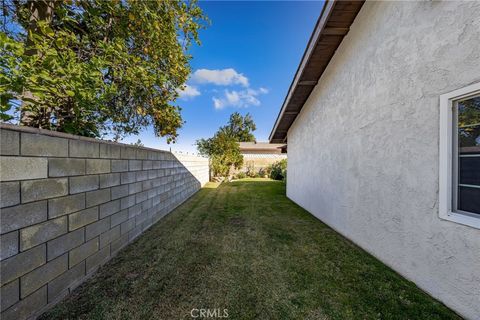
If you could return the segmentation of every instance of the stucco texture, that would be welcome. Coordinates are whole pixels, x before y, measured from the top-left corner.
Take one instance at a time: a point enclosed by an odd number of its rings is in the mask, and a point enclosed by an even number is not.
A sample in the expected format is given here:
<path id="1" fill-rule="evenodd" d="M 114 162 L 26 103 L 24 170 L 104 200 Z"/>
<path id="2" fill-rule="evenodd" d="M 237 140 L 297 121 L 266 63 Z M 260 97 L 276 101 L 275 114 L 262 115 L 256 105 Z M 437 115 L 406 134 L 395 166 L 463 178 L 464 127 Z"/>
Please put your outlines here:
<path id="1" fill-rule="evenodd" d="M 480 230 L 440 219 L 438 215 L 439 141 L 439 95 L 480 81 L 480 2 L 385 2 L 366 3 L 298 117 L 288 132 L 288 163 L 287 196 L 297 203 L 457 312 L 468 319 L 480 319 Z"/>

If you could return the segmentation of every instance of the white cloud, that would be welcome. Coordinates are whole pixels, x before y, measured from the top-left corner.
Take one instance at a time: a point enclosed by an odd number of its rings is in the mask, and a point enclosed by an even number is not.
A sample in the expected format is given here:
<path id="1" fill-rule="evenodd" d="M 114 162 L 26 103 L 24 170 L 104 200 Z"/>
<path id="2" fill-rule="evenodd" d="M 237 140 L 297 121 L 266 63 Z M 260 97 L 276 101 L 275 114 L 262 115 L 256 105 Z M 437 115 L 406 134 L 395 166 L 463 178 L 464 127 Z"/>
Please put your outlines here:
<path id="1" fill-rule="evenodd" d="M 268 89 L 261 87 L 260 86 L 259 91 L 260 93 L 265 94 L 269 92 Z"/>
<path id="2" fill-rule="evenodd" d="M 245 108 L 251 106 L 259 106 L 261 103 L 257 96 L 268 93 L 268 89 L 261 87 L 257 89 L 250 88 L 249 79 L 244 75 L 231 68 L 227 68 L 225 69 L 217 69 L 213 70 L 207 69 L 198 69 L 191 75 L 190 82 L 198 85 L 205 84 L 211 84 L 219 86 L 242 86 L 243 88 L 235 90 L 224 90 L 222 95 L 216 88 L 206 91 L 214 93 L 212 99 L 215 109 L 222 109 L 229 106 L 234 107 Z M 181 97 L 191 98 L 201 94 L 195 86 L 187 86 L 181 93 L 180 91 Z"/>
<path id="3" fill-rule="evenodd" d="M 200 91 L 194 86 L 189 85 L 185 85 L 185 88 L 182 90 L 178 90 L 179 96 L 180 94 L 180 99 L 187 100 L 192 99 L 197 96 L 201 95 Z"/>
<path id="4" fill-rule="evenodd" d="M 215 97 L 213 97 L 212 100 L 213 100 L 215 109 L 221 109 L 225 106 L 224 105 L 221 99 L 219 99 Z"/>
<path id="5" fill-rule="evenodd" d="M 260 88 L 257 90 L 249 88 L 247 89 L 238 91 L 234 90 L 231 91 L 227 90 L 224 91 L 224 96 L 220 98 L 216 97 L 212 98 L 214 105 L 215 109 L 219 110 L 229 106 L 236 107 L 245 108 L 251 106 L 258 106 L 261 104 L 258 98 L 259 95 L 268 93 L 268 90 L 264 88 Z"/>
<path id="6" fill-rule="evenodd" d="M 249 84 L 249 81 L 247 77 L 233 69 L 234 68 L 220 69 L 213 70 L 205 69 L 199 69 L 195 71 L 192 75 L 191 80 L 194 82 L 203 84 L 206 83 L 211 83 L 217 85 L 225 85 L 223 86 L 238 84 L 248 88 Z"/>

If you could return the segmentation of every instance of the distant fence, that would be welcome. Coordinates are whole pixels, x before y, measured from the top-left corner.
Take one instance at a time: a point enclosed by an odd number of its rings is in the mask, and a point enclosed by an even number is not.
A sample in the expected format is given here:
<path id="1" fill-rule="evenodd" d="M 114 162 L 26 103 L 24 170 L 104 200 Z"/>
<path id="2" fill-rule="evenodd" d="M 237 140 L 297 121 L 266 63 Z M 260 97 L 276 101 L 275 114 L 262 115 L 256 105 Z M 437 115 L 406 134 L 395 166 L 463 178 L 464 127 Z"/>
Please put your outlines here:
<path id="1" fill-rule="evenodd" d="M 209 179 L 208 159 L 194 156 L 176 155 L 169 152 L 121 144 L 30 128 L 1 124 L 0 129 L 0 179 L 1 183 L 0 210 L 0 241 L 1 320 L 22 319 L 38 315 L 67 295 L 123 247 L 201 188 Z"/>
<path id="2" fill-rule="evenodd" d="M 244 172 L 245 173 L 249 172 L 260 173 L 265 169 L 269 167 L 273 164 L 288 158 L 286 153 L 278 154 L 254 154 L 244 153 L 243 156 L 243 166 L 239 169 L 234 171 L 234 173 Z"/>

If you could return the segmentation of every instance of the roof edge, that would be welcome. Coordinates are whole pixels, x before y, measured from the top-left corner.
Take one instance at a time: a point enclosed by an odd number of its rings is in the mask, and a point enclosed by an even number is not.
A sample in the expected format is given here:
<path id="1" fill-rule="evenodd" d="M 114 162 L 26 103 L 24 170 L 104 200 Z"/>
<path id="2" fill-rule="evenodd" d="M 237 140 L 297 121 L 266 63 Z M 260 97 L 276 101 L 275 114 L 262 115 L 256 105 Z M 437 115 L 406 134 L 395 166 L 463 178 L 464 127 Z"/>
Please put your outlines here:
<path id="1" fill-rule="evenodd" d="M 322 10 L 307 44 L 307 46 L 303 54 L 292 81 L 290 85 L 279 113 L 277 116 L 274 126 L 271 131 L 269 138 L 270 143 L 272 143 L 273 135 L 277 128 L 279 120 L 281 119 L 292 94 L 296 84 L 310 56 L 307 57 L 307 54 L 311 54 L 313 50 L 314 45 L 311 43 L 317 43 L 320 34 L 320 30 L 323 28 L 321 22 L 324 17 L 328 15 L 329 16 L 333 7 L 334 0 L 325 0 Z M 328 6 L 328 11 L 326 14 L 327 8 Z"/>
<path id="2" fill-rule="evenodd" d="M 311 85 L 311 91 L 307 94 L 307 98 L 313 90 L 320 79 L 324 71 L 329 64 L 334 54 L 329 58 L 324 70 L 320 69 L 321 71 L 320 75 L 316 81 L 300 81 L 301 78 L 306 68 L 310 67 L 311 61 L 315 49 L 319 42 L 322 35 L 328 36 L 330 35 L 343 36 L 335 49 L 336 50 L 348 32 L 350 27 L 365 1 L 363 0 L 344 1 L 340 0 L 326 0 L 306 48 L 287 93 L 281 108 L 277 116 L 276 120 L 269 136 L 270 143 L 285 143 L 287 138 L 287 132 L 301 111 L 303 104 L 301 105 L 299 110 L 295 112 L 294 116 L 285 133 L 285 136 L 274 138 L 274 135 L 277 133 L 278 127 L 284 116 L 287 108 L 293 95 L 300 84 L 298 82 L 309 82 L 308 85 Z M 342 8 L 342 4 L 355 3 L 360 4 L 353 17 L 353 20 L 344 28 L 336 28 L 326 27 L 334 11 L 335 11 L 333 20 L 335 20 L 335 15 L 339 12 L 346 12 Z M 339 6 L 335 6 L 338 2 Z M 281 130 L 282 134 L 285 130 Z"/>

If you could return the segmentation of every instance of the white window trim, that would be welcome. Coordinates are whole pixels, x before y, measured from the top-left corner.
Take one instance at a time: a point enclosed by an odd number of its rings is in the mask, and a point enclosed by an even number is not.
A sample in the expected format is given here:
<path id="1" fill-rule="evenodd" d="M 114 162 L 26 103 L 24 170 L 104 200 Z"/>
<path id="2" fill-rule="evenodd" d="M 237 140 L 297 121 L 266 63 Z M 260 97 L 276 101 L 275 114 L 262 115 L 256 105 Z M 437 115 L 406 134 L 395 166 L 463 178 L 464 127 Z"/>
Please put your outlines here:
<path id="1" fill-rule="evenodd" d="M 471 216 L 471 215 L 454 212 L 452 209 L 453 189 L 452 191 L 453 180 L 453 102 L 457 100 L 471 96 L 480 94 L 480 83 L 476 83 L 466 87 L 444 94 L 440 96 L 440 133 L 439 156 L 439 218 L 480 229 L 480 217 Z"/>

